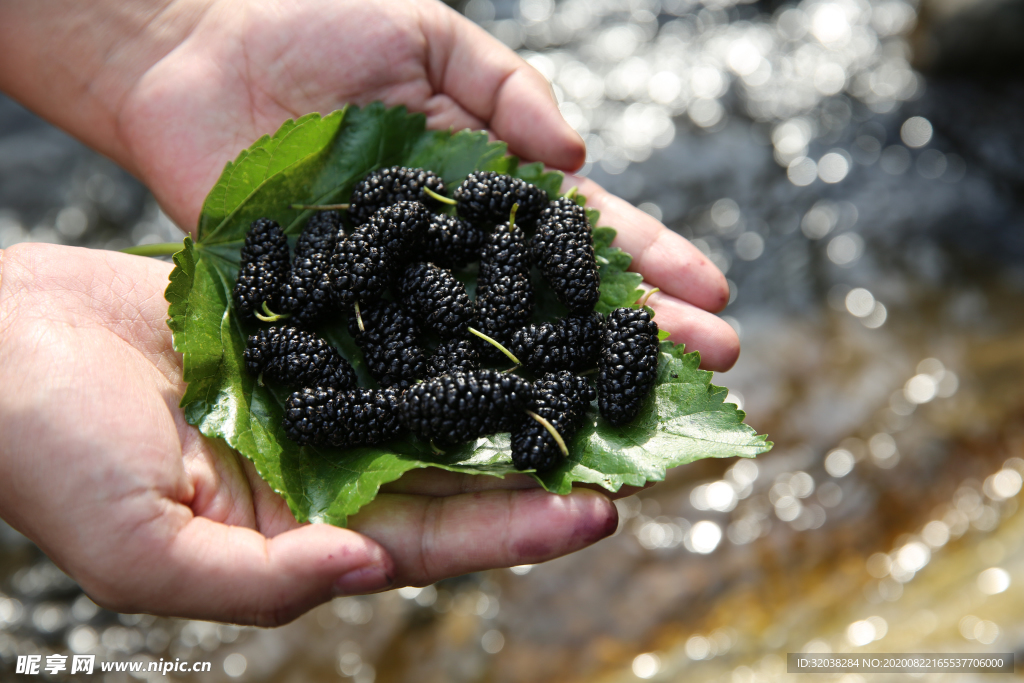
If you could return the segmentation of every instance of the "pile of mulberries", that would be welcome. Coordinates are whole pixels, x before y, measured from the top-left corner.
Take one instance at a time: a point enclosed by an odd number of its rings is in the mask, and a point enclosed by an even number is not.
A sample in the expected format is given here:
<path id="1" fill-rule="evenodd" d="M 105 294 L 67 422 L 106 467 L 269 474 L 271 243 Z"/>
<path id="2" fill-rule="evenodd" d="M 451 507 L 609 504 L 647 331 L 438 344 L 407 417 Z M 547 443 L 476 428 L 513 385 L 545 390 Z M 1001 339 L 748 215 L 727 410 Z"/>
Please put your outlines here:
<path id="1" fill-rule="evenodd" d="M 560 466 L 575 435 L 594 419 L 594 400 L 602 417 L 614 425 L 627 424 L 641 412 L 658 374 L 658 328 L 645 310 L 622 308 L 603 316 L 594 310 L 600 298 L 599 275 L 587 213 L 571 196 L 549 201 L 545 191 L 520 179 L 492 172 L 474 172 L 448 196 L 442 177 L 424 169 L 393 167 L 371 172 L 352 189 L 347 212 L 334 210 L 315 212 L 303 227 L 290 262 L 288 240 L 278 223 L 265 218 L 253 222 L 244 245 L 234 295 L 235 311 L 252 330 L 243 358 L 257 385 L 292 392 L 285 402 L 283 430 L 289 438 L 303 445 L 349 448 L 379 444 L 411 432 L 439 449 L 500 432 L 511 432 L 511 457 L 517 469 L 543 471 Z M 563 319 L 534 323 L 534 273 L 543 277 L 568 313 Z M 346 327 L 359 350 L 346 359 L 332 344 Z M 465 268 L 479 262 L 475 291 L 466 287 Z M 509 359 L 534 379 L 509 372 Z M 360 387 L 358 373 L 377 385 Z"/>

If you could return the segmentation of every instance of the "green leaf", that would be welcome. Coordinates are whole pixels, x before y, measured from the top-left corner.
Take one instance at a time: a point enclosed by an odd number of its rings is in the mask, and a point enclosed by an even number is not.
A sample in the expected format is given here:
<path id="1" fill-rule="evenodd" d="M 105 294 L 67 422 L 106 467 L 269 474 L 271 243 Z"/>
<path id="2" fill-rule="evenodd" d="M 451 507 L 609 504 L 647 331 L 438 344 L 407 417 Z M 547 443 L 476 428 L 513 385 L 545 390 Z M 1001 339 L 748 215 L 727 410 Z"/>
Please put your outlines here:
<path id="1" fill-rule="evenodd" d="M 490 142 L 483 132 L 426 131 L 424 116 L 375 103 L 363 108 L 350 107 L 323 117 L 313 114 L 285 123 L 275 135 L 261 138 L 227 167 L 204 204 L 196 243 L 186 237 L 166 291 L 175 349 L 182 353 L 187 389 L 182 401 L 187 420 L 208 437 L 221 438 L 252 461 L 263 478 L 285 498 L 297 519 L 345 525 L 348 518 L 376 496 L 380 487 L 410 470 L 427 467 L 500 477 L 516 471 L 509 458 L 509 434 L 498 434 L 439 454 L 412 436 L 385 445 L 348 450 L 302 447 L 286 438 L 281 427 L 284 403 L 290 393 L 278 387 L 261 386 L 244 371 L 243 356 L 247 336 L 258 328 L 255 320 L 238 320 L 230 301 L 242 243 L 249 223 L 257 217 L 274 217 L 291 235 L 300 232 L 310 212 L 291 209 L 290 204 L 344 203 L 357 181 L 376 168 L 398 164 L 428 168 L 440 174 L 452 189 L 475 169 L 515 174 L 556 196 L 564 179 L 561 173 L 546 171 L 541 164 L 519 164 L 502 143 Z M 591 420 L 570 443 L 570 457 L 557 469 L 536 477 L 546 489 L 567 494 L 575 482 L 596 483 L 610 490 L 663 479 L 668 468 L 706 457 L 754 456 L 772 445 L 741 422 L 744 414 L 723 401 L 727 392 L 710 384 L 711 373 L 699 370 L 699 355 L 663 340 L 658 383 L 638 419 L 626 427 L 612 427 L 591 410 Z M 594 227 L 595 252 L 600 262 L 601 297 L 596 309 L 604 313 L 623 306 L 635 306 L 641 295 L 639 274 L 627 272 L 632 257 L 611 245 L 616 231 L 606 227 Z M 352 363 L 364 384 L 370 383 L 360 352 L 340 322 L 320 331 Z M 537 319 L 552 319 L 565 315 L 565 310 L 538 275 Z M 472 292 L 476 278 L 470 271 L 458 274 Z M 598 226 L 598 212 L 588 209 L 591 225 Z"/>

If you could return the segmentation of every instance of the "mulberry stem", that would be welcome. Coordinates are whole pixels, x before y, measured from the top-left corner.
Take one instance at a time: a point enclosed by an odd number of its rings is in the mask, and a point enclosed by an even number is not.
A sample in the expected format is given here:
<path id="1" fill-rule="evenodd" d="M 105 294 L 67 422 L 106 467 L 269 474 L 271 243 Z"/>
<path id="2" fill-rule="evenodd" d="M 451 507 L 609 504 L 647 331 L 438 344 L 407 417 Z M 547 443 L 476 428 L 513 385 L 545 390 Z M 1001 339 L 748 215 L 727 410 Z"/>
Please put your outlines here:
<path id="1" fill-rule="evenodd" d="M 519 203 L 514 203 L 511 208 L 510 212 L 509 225 L 509 230 L 510 232 L 514 229 L 515 225 L 515 218 L 519 207 Z"/>
<path id="2" fill-rule="evenodd" d="M 365 332 L 365 327 L 361 315 L 361 313 L 358 301 L 354 302 L 354 311 L 358 327 L 361 332 Z"/>
<path id="3" fill-rule="evenodd" d="M 573 186 L 564 196 L 569 199 L 574 199 L 578 192 L 578 186 Z"/>
<path id="4" fill-rule="evenodd" d="M 446 455 L 446 452 L 438 447 L 435 443 L 433 439 L 429 441 L 431 449 L 435 455 L 442 455 L 440 456 Z"/>
<path id="5" fill-rule="evenodd" d="M 173 255 L 183 250 L 183 246 L 181 242 L 152 244 L 130 247 L 120 250 L 123 253 L 134 255 L 152 257 Z"/>
<path id="6" fill-rule="evenodd" d="M 552 437 L 556 442 L 563 456 L 568 456 L 568 450 L 564 440 L 557 430 L 547 419 L 532 411 L 527 410 L 526 413 L 542 425 L 545 429 Z"/>
<path id="7" fill-rule="evenodd" d="M 499 342 L 470 326 L 467 330 L 472 334 L 486 341 L 491 344 L 505 355 L 518 366 L 521 365 L 521 361 Z"/>
<path id="8" fill-rule="evenodd" d="M 266 301 L 263 301 L 262 308 L 266 315 L 262 315 L 257 311 L 253 314 L 260 320 L 266 322 L 276 322 L 291 317 L 291 313 L 278 314 L 271 311 Z"/>
<path id="9" fill-rule="evenodd" d="M 455 206 L 458 202 L 456 200 L 446 197 L 437 193 L 428 187 L 423 186 L 422 191 L 432 198 L 442 203 Z"/>
<path id="10" fill-rule="evenodd" d="M 649 298 L 655 294 L 655 293 L 660 292 L 660 288 L 654 288 L 648 291 L 638 302 L 638 306 L 642 307 L 646 305 Z"/>
<path id="11" fill-rule="evenodd" d="M 313 210 L 348 210 L 351 206 L 348 204 L 327 204 L 323 205 L 313 204 L 291 204 L 290 209 Z"/>

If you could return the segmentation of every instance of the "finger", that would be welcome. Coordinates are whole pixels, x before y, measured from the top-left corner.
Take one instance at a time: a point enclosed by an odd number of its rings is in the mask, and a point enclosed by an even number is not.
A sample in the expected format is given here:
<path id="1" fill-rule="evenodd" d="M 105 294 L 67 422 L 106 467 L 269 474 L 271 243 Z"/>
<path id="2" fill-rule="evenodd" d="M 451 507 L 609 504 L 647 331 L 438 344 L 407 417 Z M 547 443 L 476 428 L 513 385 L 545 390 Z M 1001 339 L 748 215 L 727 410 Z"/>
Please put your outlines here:
<path id="1" fill-rule="evenodd" d="M 660 482 L 655 481 L 651 481 L 641 486 L 629 486 L 625 485 L 615 492 L 611 492 L 596 484 L 582 483 L 575 483 L 573 488 L 578 487 L 599 492 L 614 501 L 634 495 L 642 491 L 652 487 Z"/>
<path id="2" fill-rule="evenodd" d="M 670 331 L 670 340 L 678 344 L 685 344 L 687 351 L 697 351 L 701 354 L 700 368 L 721 372 L 730 369 L 738 359 L 740 351 L 739 339 L 735 331 L 727 322 L 715 315 L 686 302 L 665 294 L 658 292 L 649 297 L 647 303 L 656 313 L 656 321 L 660 329 Z"/>
<path id="3" fill-rule="evenodd" d="M 428 22 L 444 35 L 430 36 L 430 78 L 436 89 L 450 97 L 469 113 L 484 122 L 501 139 L 507 142 L 512 152 L 530 160 L 541 161 L 552 167 L 571 171 L 579 168 L 585 161 L 586 150 L 582 139 L 566 122 L 560 113 L 549 83 L 541 74 L 504 45 L 477 26 L 438 2 L 434 11 L 444 12 L 437 22 Z"/>
<path id="4" fill-rule="evenodd" d="M 295 518 L 284 498 L 270 487 L 268 483 L 260 476 L 254 464 L 249 459 L 239 455 L 250 487 L 255 519 L 255 528 L 266 537 L 271 538 L 290 530 L 297 528 L 301 525 Z"/>
<path id="5" fill-rule="evenodd" d="M 729 289 L 725 277 L 711 261 L 685 238 L 671 231 L 658 221 L 625 201 L 609 193 L 589 179 L 570 176 L 565 180 L 565 187 L 577 185 L 581 194 L 587 196 L 587 206 L 601 211 L 601 223 L 615 228 L 618 232 L 613 244 L 634 256 L 630 270 L 642 273 L 647 281 L 667 293 L 705 310 L 715 312 L 725 307 L 729 300 Z"/>
<path id="6" fill-rule="evenodd" d="M 601 493 L 580 489 L 565 497 L 536 489 L 520 491 L 489 491 L 445 497 L 435 497 L 382 494 L 350 520 L 351 528 L 381 543 L 394 560 L 396 585 L 427 585 L 443 578 L 485 569 L 543 562 L 580 549 L 614 533 L 618 520 L 616 507 Z"/>
<path id="7" fill-rule="evenodd" d="M 503 478 L 452 472 L 431 467 L 408 471 L 398 480 L 385 485 L 381 488 L 382 492 L 430 496 L 446 496 L 492 490 L 516 490 L 537 488 L 541 485 L 529 475 L 509 474 Z"/>
<path id="8" fill-rule="evenodd" d="M 350 530 L 324 525 L 306 525 L 269 539 L 251 529 L 224 525 L 197 516 L 172 535 L 160 552 L 146 554 L 133 560 L 130 574 L 107 579 L 109 585 L 86 586 L 87 592 L 104 606 L 130 612 L 141 610 L 174 616 L 268 626 L 284 624 L 334 596 L 386 590 L 393 582 L 394 566 L 385 550 L 379 544 Z"/>

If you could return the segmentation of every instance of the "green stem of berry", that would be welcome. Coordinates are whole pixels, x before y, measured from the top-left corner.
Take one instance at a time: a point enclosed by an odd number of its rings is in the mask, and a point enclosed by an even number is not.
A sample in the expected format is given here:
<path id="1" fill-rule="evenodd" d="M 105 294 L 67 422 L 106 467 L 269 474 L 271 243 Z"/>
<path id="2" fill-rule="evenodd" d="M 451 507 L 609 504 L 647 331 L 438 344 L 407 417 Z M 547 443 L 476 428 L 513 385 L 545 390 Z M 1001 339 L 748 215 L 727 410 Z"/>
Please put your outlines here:
<path id="1" fill-rule="evenodd" d="M 437 193 L 428 187 L 423 187 L 422 189 L 425 194 L 434 199 L 445 204 L 450 205 L 456 205 L 458 201 L 444 196 Z"/>
<path id="2" fill-rule="evenodd" d="M 600 368 L 592 368 L 578 373 L 579 376 L 585 376 L 594 374 L 598 372 Z"/>
<path id="3" fill-rule="evenodd" d="M 446 452 L 438 447 L 432 439 L 430 445 L 431 449 L 435 455 L 442 455 L 440 456 L 446 455 Z"/>
<path id="4" fill-rule="evenodd" d="M 566 191 L 565 197 L 571 200 L 574 199 L 578 192 L 578 186 L 573 186 L 567 193 Z"/>
<path id="5" fill-rule="evenodd" d="M 348 204 L 326 204 L 322 205 L 312 204 L 291 204 L 290 209 L 311 210 L 348 210 L 351 206 Z"/>
<path id="6" fill-rule="evenodd" d="M 514 203 L 510 210 L 509 227 L 510 232 L 514 229 L 515 223 L 515 218 L 519 207 L 519 203 Z"/>
<path id="7" fill-rule="evenodd" d="M 140 256 L 153 257 L 172 255 L 177 253 L 183 249 L 182 242 L 172 242 L 170 243 L 164 243 L 152 244 L 130 247 L 120 250 L 123 253 Z"/>
<path id="8" fill-rule="evenodd" d="M 482 339 L 491 344 L 511 360 L 518 366 L 521 365 L 521 361 L 500 343 L 496 340 L 469 326 L 468 331 L 472 334 Z"/>
<path id="9" fill-rule="evenodd" d="M 360 306 L 357 300 L 354 304 L 354 311 L 358 327 L 361 332 L 365 332 L 365 327 L 361 315 Z"/>
<path id="10" fill-rule="evenodd" d="M 608 259 L 601 255 L 597 254 L 595 258 L 600 265 L 608 265 L 611 263 Z"/>
<path id="11" fill-rule="evenodd" d="M 563 456 L 568 456 L 568 450 L 565 442 L 557 430 L 547 419 L 532 411 L 527 410 L 526 413 L 542 425 L 545 429 L 552 437 L 556 442 Z"/>
<path id="12" fill-rule="evenodd" d="M 260 372 L 257 378 L 257 385 L 261 387 L 265 386 L 264 385 L 263 376 L 263 374 L 264 373 Z"/>
<path id="13" fill-rule="evenodd" d="M 660 291 L 660 288 L 653 288 L 647 292 L 640 300 L 638 304 L 641 308 L 647 304 L 648 299 L 656 293 Z"/>
<path id="14" fill-rule="evenodd" d="M 257 311 L 253 313 L 260 321 L 272 323 L 289 318 L 292 314 L 278 314 L 271 311 L 266 301 L 263 301 L 262 308 L 265 314 L 264 316 Z"/>

